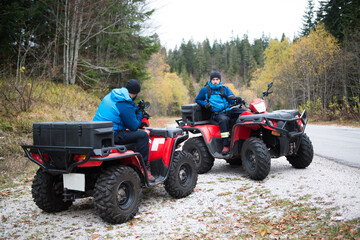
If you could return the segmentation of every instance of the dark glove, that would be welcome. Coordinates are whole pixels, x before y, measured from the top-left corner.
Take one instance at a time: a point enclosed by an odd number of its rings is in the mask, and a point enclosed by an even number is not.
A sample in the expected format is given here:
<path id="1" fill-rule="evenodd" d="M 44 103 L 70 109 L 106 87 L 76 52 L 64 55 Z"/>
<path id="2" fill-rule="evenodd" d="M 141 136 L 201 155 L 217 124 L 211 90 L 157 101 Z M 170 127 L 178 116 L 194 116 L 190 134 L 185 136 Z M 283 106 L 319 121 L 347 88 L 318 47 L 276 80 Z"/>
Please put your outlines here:
<path id="1" fill-rule="evenodd" d="M 242 103 L 245 101 L 240 97 L 239 96 L 235 98 L 235 102 L 238 103 Z"/>
<path id="2" fill-rule="evenodd" d="M 206 103 L 205 108 L 208 109 L 212 109 L 213 107 L 210 103 Z"/>
<path id="3" fill-rule="evenodd" d="M 143 116 L 142 114 L 143 118 L 149 119 L 150 117 L 150 116 L 145 110 L 142 112 Z"/>

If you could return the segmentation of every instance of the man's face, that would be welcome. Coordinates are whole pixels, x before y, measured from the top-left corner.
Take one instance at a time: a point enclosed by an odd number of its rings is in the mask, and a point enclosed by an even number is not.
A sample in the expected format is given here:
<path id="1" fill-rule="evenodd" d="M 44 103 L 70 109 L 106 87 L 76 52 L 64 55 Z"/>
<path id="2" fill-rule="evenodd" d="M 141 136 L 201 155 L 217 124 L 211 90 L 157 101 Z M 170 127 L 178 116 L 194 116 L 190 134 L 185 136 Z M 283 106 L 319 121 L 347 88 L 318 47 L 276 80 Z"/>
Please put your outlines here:
<path id="1" fill-rule="evenodd" d="M 221 81 L 220 79 L 215 77 L 216 78 L 212 78 L 211 80 L 211 84 L 215 85 L 219 85 Z"/>
<path id="2" fill-rule="evenodd" d="M 137 94 L 135 94 L 129 93 L 130 98 L 131 98 L 134 102 L 137 96 Z"/>

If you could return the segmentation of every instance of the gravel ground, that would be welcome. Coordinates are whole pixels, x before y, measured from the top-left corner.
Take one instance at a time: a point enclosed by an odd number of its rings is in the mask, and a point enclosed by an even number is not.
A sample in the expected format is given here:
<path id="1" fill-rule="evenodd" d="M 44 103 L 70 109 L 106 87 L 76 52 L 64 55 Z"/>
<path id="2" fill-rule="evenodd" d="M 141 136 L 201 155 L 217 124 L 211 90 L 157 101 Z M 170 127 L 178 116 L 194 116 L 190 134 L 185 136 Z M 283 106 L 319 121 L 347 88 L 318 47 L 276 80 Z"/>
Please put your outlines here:
<path id="1" fill-rule="evenodd" d="M 326 221 L 331 224 L 360 217 L 360 170 L 342 165 L 319 157 L 314 157 L 313 163 L 306 169 L 300 170 L 292 168 L 285 158 L 273 159 L 270 174 L 264 181 L 254 181 L 247 178 L 241 166 L 230 166 L 223 160 L 216 160 L 213 169 L 206 174 L 199 175 L 198 183 L 193 194 L 183 199 L 173 199 L 169 196 L 161 185 L 143 191 L 143 199 L 138 213 L 132 221 L 118 225 L 111 225 L 104 223 L 94 210 L 91 198 L 76 200 L 73 206 L 68 210 L 60 213 L 50 214 L 42 212 L 32 200 L 30 182 L 15 188 L 0 192 L 0 213 L 1 217 L 0 234 L 0 239 L 117 239 L 121 238 L 132 239 L 194 239 L 257 238 L 266 234 L 270 238 L 299 238 L 308 232 L 304 231 L 317 221 Z M 310 215 L 302 216 L 302 220 L 293 220 L 285 223 L 286 218 L 302 207 L 297 216 L 301 216 L 301 211 L 305 211 Z M 291 225 L 297 230 L 290 235 L 280 224 Z M 279 228 L 267 230 L 264 226 L 275 222 L 279 224 Z"/>

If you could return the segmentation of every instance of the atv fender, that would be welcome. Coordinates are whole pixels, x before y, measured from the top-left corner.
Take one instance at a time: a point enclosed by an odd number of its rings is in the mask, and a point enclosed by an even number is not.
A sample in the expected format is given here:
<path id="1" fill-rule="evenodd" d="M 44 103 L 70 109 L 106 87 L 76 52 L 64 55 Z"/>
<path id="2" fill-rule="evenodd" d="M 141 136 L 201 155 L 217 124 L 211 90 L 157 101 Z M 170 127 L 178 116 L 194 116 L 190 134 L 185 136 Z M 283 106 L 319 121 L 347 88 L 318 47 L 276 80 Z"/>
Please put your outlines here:
<path id="1" fill-rule="evenodd" d="M 225 158 L 223 157 L 225 156 L 220 154 L 222 149 L 222 141 L 220 133 L 220 129 L 218 125 L 215 125 L 212 124 L 208 125 L 198 125 L 194 127 L 188 126 L 181 127 L 184 131 L 188 131 L 195 134 L 196 133 L 201 133 L 202 137 L 209 152 L 214 158 Z"/>

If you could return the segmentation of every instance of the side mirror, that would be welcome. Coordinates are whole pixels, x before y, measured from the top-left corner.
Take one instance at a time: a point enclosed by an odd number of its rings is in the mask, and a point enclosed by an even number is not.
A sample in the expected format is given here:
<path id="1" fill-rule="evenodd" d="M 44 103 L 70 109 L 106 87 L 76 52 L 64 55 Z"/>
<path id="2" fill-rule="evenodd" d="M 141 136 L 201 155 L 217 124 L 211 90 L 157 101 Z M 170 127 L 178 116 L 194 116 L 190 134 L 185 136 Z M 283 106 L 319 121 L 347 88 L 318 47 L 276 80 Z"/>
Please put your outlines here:
<path id="1" fill-rule="evenodd" d="M 271 81 L 268 85 L 268 90 L 273 86 L 273 82 Z"/>
<path id="2" fill-rule="evenodd" d="M 146 102 L 144 103 L 145 107 L 143 108 L 147 109 L 145 108 L 149 108 L 150 104 L 150 102 Z"/>
<path id="3" fill-rule="evenodd" d="M 150 105 L 150 103 L 148 102 L 143 101 L 145 100 L 140 100 L 138 104 L 138 107 L 141 109 L 145 109 L 149 107 Z"/>

